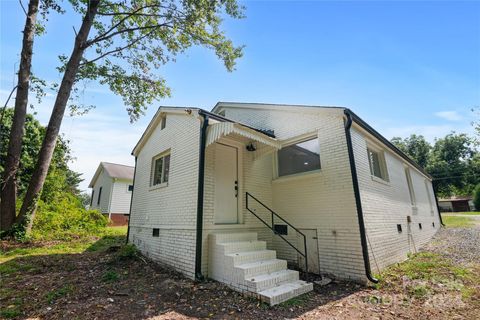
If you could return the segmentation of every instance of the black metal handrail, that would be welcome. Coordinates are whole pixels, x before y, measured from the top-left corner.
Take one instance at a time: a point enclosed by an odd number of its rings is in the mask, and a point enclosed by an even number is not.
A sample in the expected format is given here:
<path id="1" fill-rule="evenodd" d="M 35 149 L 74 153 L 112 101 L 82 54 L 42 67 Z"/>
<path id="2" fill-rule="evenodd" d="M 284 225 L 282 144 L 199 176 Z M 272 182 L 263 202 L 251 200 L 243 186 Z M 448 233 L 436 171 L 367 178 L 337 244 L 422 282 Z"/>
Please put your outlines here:
<path id="1" fill-rule="evenodd" d="M 305 271 L 308 276 L 308 262 L 307 247 L 306 238 L 305 234 L 300 231 L 290 223 L 280 216 L 251 194 L 248 192 L 246 192 L 246 209 L 251 213 L 272 231 L 276 235 L 277 235 L 281 238 L 296 251 L 302 256 L 304 257 L 305 261 Z M 274 226 L 274 216 L 281 220 L 293 229 L 299 234 L 303 237 L 304 253 L 303 253 L 287 239 L 282 235 L 275 231 Z M 272 224 L 271 226 L 254 212 L 249 206 L 249 198 L 253 199 L 259 204 L 269 211 L 271 215 L 271 220 Z"/>

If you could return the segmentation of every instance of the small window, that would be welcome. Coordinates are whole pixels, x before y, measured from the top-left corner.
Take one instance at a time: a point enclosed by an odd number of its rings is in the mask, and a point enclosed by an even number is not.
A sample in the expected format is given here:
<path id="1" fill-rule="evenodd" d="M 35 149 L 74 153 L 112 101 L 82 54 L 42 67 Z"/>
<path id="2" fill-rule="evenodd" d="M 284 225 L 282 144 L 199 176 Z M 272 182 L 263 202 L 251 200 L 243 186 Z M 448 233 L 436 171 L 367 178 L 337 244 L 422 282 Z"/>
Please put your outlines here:
<path id="1" fill-rule="evenodd" d="M 401 224 L 397 224 L 397 229 L 398 233 L 402 233 L 402 228 Z"/>
<path id="2" fill-rule="evenodd" d="M 99 191 L 97 202 L 97 205 L 99 205 L 101 200 L 102 186 L 101 188 L 100 186 Z"/>
<path id="3" fill-rule="evenodd" d="M 153 186 L 168 182 L 169 176 L 170 156 L 169 152 L 168 154 L 164 154 L 156 157 L 153 159 L 152 172 L 152 180 L 151 185 Z"/>
<path id="4" fill-rule="evenodd" d="M 128 185 L 128 190 L 129 192 L 133 191 L 133 185 Z"/>
<path id="5" fill-rule="evenodd" d="M 432 216 L 434 215 L 434 211 L 433 202 L 431 196 L 431 194 L 429 186 L 429 182 L 426 178 L 424 181 L 426 190 L 426 195 L 429 203 L 430 211 Z"/>
<path id="6" fill-rule="evenodd" d="M 417 224 L 419 225 L 419 229 L 422 230 L 422 224 L 421 223 Z"/>
<path id="7" fill-rule="evenodd" d="M 226 111 L 227 110 L 223 110 L 217 113 L 220 114 L 218 115 L 225 117 Z"/>
<path id="8" fill-rule="evenodd" d="M 152 236 L 155 237 L 159 237 L 159 228 L 153 228 L 152 232 Z"/>
<path id="9" fill-rule="evenodd" d="M 285 147 L 278 151 L 278 176 L 283 176 L 306 172 L 320 169 L 319 143 L 317 137 L 315 138 L 291 145 Z"/>
<path id="10" fill-rule="evenodd" d="M 162 116 L 161 123 L 161 130 L 163 130 L 166 126 L 166 116 L 164 116 L 163 118 Z"/>
<path id="11" fill-rule="evenodd" d="M 367 150 L 368 157 L 371 175 L 386 181 L 388 181 L 388 176 L 387 172 L 385 159 L 384 154 L 383 152 L 375 150 L 369 147 Z"/>
<path id="12" fill-rule="evenodd" d="M 407 183 L 408 188 L 411 202 L 412 207 L 415 207 L 416 205 L 416 199 L 412 181 L 410 170 L 409 168 L 405 168 L 405 172 Z"/>

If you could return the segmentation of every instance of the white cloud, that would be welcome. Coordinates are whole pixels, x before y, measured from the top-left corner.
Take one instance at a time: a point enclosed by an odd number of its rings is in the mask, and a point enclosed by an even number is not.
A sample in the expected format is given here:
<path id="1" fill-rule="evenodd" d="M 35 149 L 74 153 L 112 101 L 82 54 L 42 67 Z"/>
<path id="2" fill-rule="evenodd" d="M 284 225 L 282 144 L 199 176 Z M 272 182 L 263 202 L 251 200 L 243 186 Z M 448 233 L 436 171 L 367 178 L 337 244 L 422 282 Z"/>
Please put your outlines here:
<path id="1" fill-rule="evenodd" d="M 463 120 L 463 117 L 456 111 L 441 111 L 435 113 L 436 116 L 449 121 L 459 121 Z"/>

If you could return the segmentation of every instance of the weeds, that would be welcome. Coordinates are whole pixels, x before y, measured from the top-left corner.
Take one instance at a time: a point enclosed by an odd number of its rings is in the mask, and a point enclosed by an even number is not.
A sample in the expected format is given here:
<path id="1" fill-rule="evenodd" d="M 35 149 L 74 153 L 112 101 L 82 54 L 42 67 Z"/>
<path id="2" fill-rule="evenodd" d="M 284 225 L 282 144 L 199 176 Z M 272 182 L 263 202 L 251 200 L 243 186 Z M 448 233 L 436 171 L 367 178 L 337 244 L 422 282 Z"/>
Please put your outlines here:
<path id="1" fill-rule="evenodd" d="M 51 304 L 58 299 L 67 295 L 68 294 L 73 292 L 74 291 L 74 287 L 72 284 L 68 284 L 58 289 L 53 290 L 48 293 L 47 292 L 46 299 L 49 304 Z"/>
<path id="2" fill-rule="evenodd" d="M 117 272 L 113 271 L 114 270 L 110 270 L 106 272 L 105 272 L 102 277 L 102 281 L 105 282 L 113 282 L 117 281 L 120 277 Z"/>

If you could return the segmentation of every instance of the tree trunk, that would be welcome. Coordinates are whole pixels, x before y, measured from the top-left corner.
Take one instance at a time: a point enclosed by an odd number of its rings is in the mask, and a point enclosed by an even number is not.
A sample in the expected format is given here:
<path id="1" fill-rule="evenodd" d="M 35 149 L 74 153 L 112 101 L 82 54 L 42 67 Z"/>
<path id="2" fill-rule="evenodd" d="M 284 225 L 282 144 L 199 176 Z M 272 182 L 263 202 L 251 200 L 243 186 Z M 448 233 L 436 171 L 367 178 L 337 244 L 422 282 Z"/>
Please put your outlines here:
<path id="1" fill-rule="evenodd" d="M 39 154 L 34 172 L 33 173 L 19 215 L 16 222 L 25 226 L 26 234 L 30 233 L 32 226 L 37 205 L 50 164 L 62 121 L 79 66 L 85 50 L 89 33 L 95 17 L 100 0 L 90 0 L 89 5 L 81 26 L 75 40 L 74 48 L 66 67 L 65 71 L 55 102 L 46 132 Z"/>
<path id="2" fill-rule="evenodd" d="M 14 111 L 13 120 L 9 138 L 9 142 L 6 160 L 1 187 L 0 196 L 0 231 L 4 231 L 10 229 L 16 218 L 16 209 L 17 185 L 16 181 L 21 155 L 22 142 L 28 102 L 29 84 L 31 72 L 31 64 L 33 53 L 33 46 L 34 40 L 36 19 L 39 6 L 39 0 L 30 0 L 25 24 L 23 34 L 21 57 L 20 65 L 18 75 L 18 81 Z"/>

